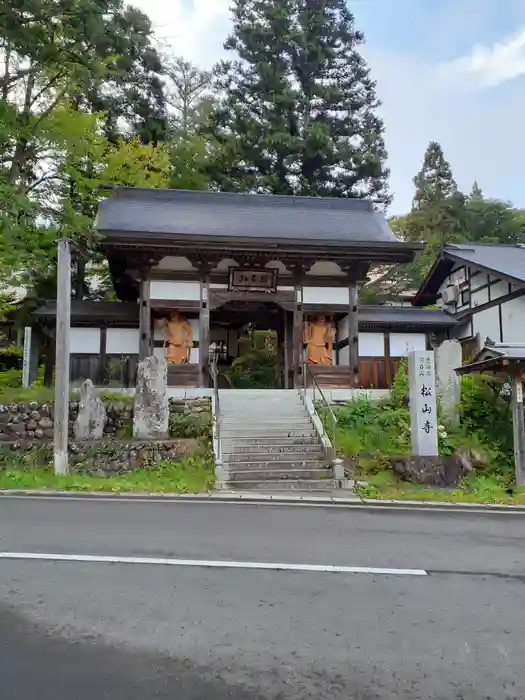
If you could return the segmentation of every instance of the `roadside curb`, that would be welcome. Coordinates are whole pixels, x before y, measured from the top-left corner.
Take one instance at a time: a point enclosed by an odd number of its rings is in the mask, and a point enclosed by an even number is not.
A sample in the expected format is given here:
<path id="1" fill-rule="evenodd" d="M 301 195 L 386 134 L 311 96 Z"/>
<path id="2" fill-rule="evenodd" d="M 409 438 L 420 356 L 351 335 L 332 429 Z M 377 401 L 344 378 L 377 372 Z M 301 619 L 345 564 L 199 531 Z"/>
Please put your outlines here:
<path id="1" fill-rule="evenodd" d="M 342 507 L 363 510 L 391 510 L 477 513 L 514 514 L 525 514 L 525 505 L 518 505 L 399 500 L 361 499 L 356 496 L 336 496 L 300 494 L 268 494 L 245 492 L 228 492 L 222 491 L 193 494 L 130 492 L 117 493 L 105 492 L 59 491 L 43 489 L 0 489 L 0 498 L 27 498 L 73 500 L 96 500 L 101 501 L 177 503 L 216 503 L 258 505 L 282 505 L 330 507 Z"/>

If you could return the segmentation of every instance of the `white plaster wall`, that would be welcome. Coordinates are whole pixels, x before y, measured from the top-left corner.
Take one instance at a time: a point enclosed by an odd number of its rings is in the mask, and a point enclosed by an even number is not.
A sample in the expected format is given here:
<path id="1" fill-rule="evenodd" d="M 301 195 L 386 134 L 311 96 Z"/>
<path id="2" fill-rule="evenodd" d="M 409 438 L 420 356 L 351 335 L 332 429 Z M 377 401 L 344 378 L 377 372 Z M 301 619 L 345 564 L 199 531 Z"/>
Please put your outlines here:
<path id="1" fill-rule="evenodd" d="M 489 302 L 489 291 L 487 287 L 478 291 L 472 292 L 471 297 L 471 303 L 472 309 L 476 307 Z"/>
<path id="2" fill-rule="evenodd" d="M 391 357 L 406 357 L 410 351 L 426 351 L 426 335 L 423 333 L 390 333 L 390 353 Z"/>
<path id="3" fill-rule="evenodd" d="M 156 269 L 160 270 L 179 271 L 195 271 L 196 269 L 188 259 L 184 257 L 168 256 L 163 258 L 159 264 Z"/>
<path id="4" fill-rule="evenodd" d="M 501 306 L 502 318 L 503 342 L 516 343 L 525 342 L 525 296 L 504 302 Z M 492 339 L 499 343 L 499 334 L 498 337 Z"/>
<path id="5" fill-rule="evenodd" d="M 498 306 L 495 306 L 475 314 L 472 318 L 472 326 L 473 324 L 472 334 L 475 335 L 478 333 L 482 336 L 482 341 L 484 341 L 486 337 L 490 337 L 491 340 L 495 342 L 499 342 L 500 335 L 499 322 L 499 315 Z"/>
<path id="6" fill-rule="evenodd" d="M 200 300 L 200 282 L 182 281 L 156 280 L 152 280 L 150 295 L 152 299 L 163 300 Z"/>
<path id="7" fill-rule="evenodd" d="M 349 291 L 347 287 L 303 287 L 303 303 L 310 304 L 349 304 Z"/>
<path id="8" fill-rule="evenodd" d="M 349 364 L 349 346 L 347 345 L 339 350 L 338 357 L 338 362 L 335 363 L 339 365 L 340 366 L 348 366 Z"/>
<path id="9" fill-rule="evenodd" d="M 139 329 L 107 328 L 106 351 L 107 354 L 116 354 L 121 355 L 134 354 L 138 354 L 139 350 Z"/>
<path id="10" fill-rule="evenodd" d="M 359 353 L 360 357 L 384 357 L 384 332 L 359 332 Z"/>
<path id="11" fill-rule="evenodd" d="M 501 297 L 509 294 L 509 289 L 508 282 L 503 281 L 499 281 L 494 284 L 491 284 L 490 290 L 490 294 L 491 300 L 494 300 Z M 491 278 L 491 282 L 492 282 L 494 278 Z"/>
<path id="12" fill-rule="evenodd" d="M 70 328 L 70 354 L 100 354 L 100 328 Z"/>

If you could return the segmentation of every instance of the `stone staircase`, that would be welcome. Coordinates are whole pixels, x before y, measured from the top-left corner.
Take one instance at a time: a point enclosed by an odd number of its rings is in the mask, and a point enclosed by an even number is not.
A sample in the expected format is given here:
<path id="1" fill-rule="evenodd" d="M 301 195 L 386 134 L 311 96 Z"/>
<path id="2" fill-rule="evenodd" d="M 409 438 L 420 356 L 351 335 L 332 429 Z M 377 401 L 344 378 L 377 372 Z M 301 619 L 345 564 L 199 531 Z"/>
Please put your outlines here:
<path id="1" fill-rule="evenodd" d="M 220 391 L 220 426 L 223 466 L 228 475 L 227 488 L 243 490 L 333 490 L 336 486 L 331 465 L 327 462 L 321 441 L 298 393 L 293 390 L 230 390 Z"/>

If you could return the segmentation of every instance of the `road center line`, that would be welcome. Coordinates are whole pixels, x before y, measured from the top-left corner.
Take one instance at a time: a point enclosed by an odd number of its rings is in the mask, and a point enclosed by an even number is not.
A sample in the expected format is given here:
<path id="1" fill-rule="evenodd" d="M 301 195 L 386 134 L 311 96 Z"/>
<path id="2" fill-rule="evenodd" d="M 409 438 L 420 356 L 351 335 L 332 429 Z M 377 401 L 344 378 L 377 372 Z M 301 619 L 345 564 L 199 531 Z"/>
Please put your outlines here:
<path id="1" fill-rule="evenodd" d="M 382 575 L 419 576 L 427 576 L 427 571 L 420 569 L 408 569 L 361 567 L 324 565 L 273 563 L 242 561 L 201 560 L 185 559 L 89 555 L 71 554 L 13 552 L 0 552 L 0 559 L 9 560 L 22 560 L 93 563 L 150 565 L 231 569 L 243 569 L 281 571 L 344 573 Z"/>

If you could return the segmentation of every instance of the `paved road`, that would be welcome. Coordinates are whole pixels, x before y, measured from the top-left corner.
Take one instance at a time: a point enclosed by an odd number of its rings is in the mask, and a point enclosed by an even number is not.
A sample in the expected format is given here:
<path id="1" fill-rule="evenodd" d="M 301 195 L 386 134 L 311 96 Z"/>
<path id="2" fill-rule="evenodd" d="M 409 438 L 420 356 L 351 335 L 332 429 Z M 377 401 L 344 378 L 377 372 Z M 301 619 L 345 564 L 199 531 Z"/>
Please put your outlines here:
<path id="1" fill-rule="evenodd" d="M 525 696 L 525 636 L 523 630 L 525 599 L 525 516 L 442 514 L 217 504 L 138 504 L 92 501 L 0 499 L 0 551 L 124 557 L 209 559 L 225 561 L 426 569 L 431 575 L 418 577 L 170 566 L 0 559 L 0 699 L 7 698 L 113 698 L 156 698 L 253 700 L 320 698 L 373 700 L 425 699 L 446 700 L 522 700 Z"/>

